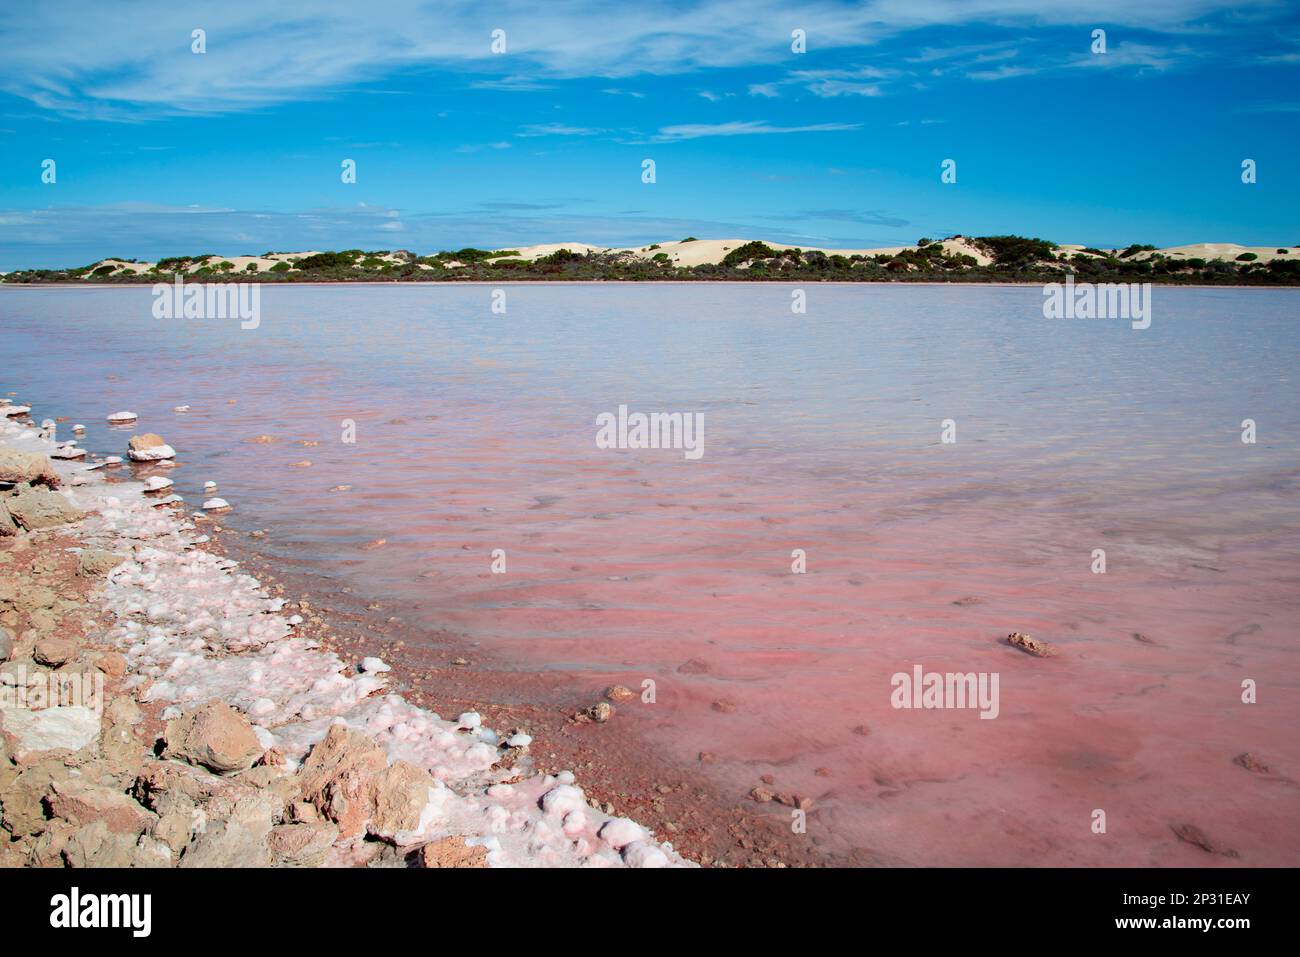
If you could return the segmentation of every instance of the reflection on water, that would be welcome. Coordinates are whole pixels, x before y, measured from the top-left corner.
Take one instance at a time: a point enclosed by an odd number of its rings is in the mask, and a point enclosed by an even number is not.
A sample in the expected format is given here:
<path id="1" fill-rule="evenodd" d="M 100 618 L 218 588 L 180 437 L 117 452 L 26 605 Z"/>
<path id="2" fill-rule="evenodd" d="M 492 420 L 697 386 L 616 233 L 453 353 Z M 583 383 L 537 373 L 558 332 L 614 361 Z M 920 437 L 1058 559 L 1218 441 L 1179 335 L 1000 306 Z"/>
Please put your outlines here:
<path id="1" fill-rule="evenodd" d="M 492 314 L 490 286 L 266 288 L 260 328 L 243 332 L 233 320 L 153 320 L 148 289 L 0 291 L 6 390 L 88 426 L 86 448 L 121 454 L 127 434 L 107 430 L 105 414 L 128 407 L 179 451 L 176 489 L 197 505 L 204 480 L 215 480 L 244 525 L 273 527 L 266 548 L 372 595 L 414 602 L 423 625 L 466 632 L 521 668 L 557 668 L 600 683 L 657 681 L 657 703 L 620 711 L 684 766 L 706 749 L 719 757 L 708 769 L 739 796 L 769 773 L 782 789 L 815 797 L 807 839 L 914 863 L 1212 864 L 1173 836 L 1169 824 L 1190 821 L 1251 864 L 1295 864 L 1300 857 L 1297 637 L 1300 602 L 1300 389 L 1296 382 L 1300 298 L 1292 291 L 1155 289 L 1150 330 L 1102 320 L 1045 321 L 1038 288 L 809 286 L 807 315 L 791 315 L 788 286 L 509 286 L 507 314 Z M 927 671 L 1000 673 L 1000 715 L 890 708 L 890 676 L 920 663 Z M 675 451 L 597 449 L 596 416 L 618 409 L 704 413 L 706 455 L 696 462 Z M 1040 661 L 998 642 L 1013 629 L 1054 641 L 1063 654 Z M 1260 776 L 1231 763 L 1247 750 L 1274 769 Z M 1259 704 L 1240 702 L 1245 678 L 1260 683 Z M 1258 443 L 1240 442 L 1243 419 L 1258 422 Z M 1091 813 L 1105 808 L 1109 833 L 1093 834 Z M 957 443 L 940 443 L 942 420 L 954 420 Z M 492 550 L 505 551 L 506 574 L 491 574 Z M 1106 550 L 1106 574 L 1093 574 L 1094 549 Z M 806 554 L 806 574 L 791 573 L 796 548 Z"/>

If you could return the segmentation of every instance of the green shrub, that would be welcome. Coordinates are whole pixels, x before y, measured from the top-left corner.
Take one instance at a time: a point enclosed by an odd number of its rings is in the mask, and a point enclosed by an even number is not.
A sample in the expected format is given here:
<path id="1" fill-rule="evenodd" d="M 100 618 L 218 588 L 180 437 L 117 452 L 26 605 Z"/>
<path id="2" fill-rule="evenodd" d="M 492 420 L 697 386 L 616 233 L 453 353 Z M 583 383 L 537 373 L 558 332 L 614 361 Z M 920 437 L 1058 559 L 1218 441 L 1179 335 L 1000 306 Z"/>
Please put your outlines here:
<path id="1" fill-rule="evenodd" d="M 1236 257 L 1236 261 L 1241 262 L 1251 262 L 1257 260 L 1258 256 L 1256 254 L 1249 252 L 1245 252 Z"/>
<path id="2" fill-rule="evenodd" d="M 727 253 L 721 264 L 727 267 L 734 267 L 749 260 L 773 258 L 778 255 L 777 251 L 760 241 L 751 241 Z"/>
<path id="3" fill-rule="evenodd" d="M 270 272 L 279 273 L 284 273 L 290 271 L 291 265 L 287 262 L 283 261 L 279 261 L 269 269 Z"/>
<path id="4" fill-rule="evenodd" d="M 245 271 L 251 273 L 257 272 L 259 268 L 258 263 L 254 262 L 249 262 L 245 267 Z"/>

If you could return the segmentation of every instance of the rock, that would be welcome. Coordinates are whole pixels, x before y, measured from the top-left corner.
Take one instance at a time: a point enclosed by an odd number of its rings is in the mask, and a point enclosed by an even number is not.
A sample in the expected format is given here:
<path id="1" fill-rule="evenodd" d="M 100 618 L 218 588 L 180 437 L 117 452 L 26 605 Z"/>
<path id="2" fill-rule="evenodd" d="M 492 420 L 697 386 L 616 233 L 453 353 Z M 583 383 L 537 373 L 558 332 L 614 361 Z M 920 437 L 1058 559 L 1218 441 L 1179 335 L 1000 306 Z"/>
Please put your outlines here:
<path id="1" fill-rule="evenodd" d="M 7 404 L 0 408 L 0 413 L 9 417 L 16 417 L 28 414 L 32 407 L 25 405 L 11 405 Z"/>
<path id="2" fill-rule="evenodd" d="M 0 709 L 0 726 L 6 739 L 6 749 L 18 760 L 28 763 L 42 754 L 52 752 L 78 752 L 98 741 L 101 729 L 101 716 L 89 707 L 61 707 L 35 710 L 10 708 Z"/>
<path id="3" fill-rule="evenodd" d="M 391 671 L 391 667 L 378 657 L 365 657 L 361 663 L 360 670 L 366 673 L 382 673 Z"/>
<path id="4" fill-rule="evenodd" d="M 29 531 L 80 521 L 84 518 L 86 513 L 75 507 L 68 499 L 58 492 L 30 487 L 22 487 L 18 494 L 12 495 L 5 500 L 8 512 L 19 527 Z"/>
<path id="5" fill-rule="evenodd" d="M 0 448 L 0 481 L 18 485 L 26 484 L 43 485 L 52 489 L 60 486 L 60 479 L 48 456 L 36 453 L 28 453 L 9 448 Z"/>
<path id="6" fill-rule="evenodd" d="M 127 670 L 127 662 L 125 657 L 117 652 L 105 652 L 97 656 L 94 661 L 95 667 L 105 675 L 112 678 L 120 678 L 124 676 Z"/>
<path id="7" fill-rule="evenodd" d="M 229 773 L 248 769 L 261 754 L 263 749 L 247 718 L 222 701 L 212 700 L 186 715 L 168 722 L 164 736 L 166 744 L 165 756 L 179 758 L 208 768 L 218 773 Z"/>
<path id="8" fill-rule="evenodd" d="M 1037 657 L 1051 657 L 1056 655 L 1060 652 L 1056 647 L 1045 641 L 1033 638 L 1026 634 L 1014 632 L 1007 636 L 1007 643 Z"/>
<path id="9" fill-rule="evenodd" d="M 322 816 L 339 824 L 341 837 L 350 838 L 360 834 L 375 805 L 376 779 L 387 767 L 387 759 L 383 750 L 370 738 L 341 724 L 334 724 L 305 760 L 300 775 L 301 799 L 315 806 Z"/>
<path id="10" fill-rule="evenodd" d="M 1209 854 L 1216 854 L 1232 858 L 1237 858 L 1241 855 L 1236 851 L 1231 849 L 1223 849 L 1216 845 L 1201 829 L 1194 825 L 1186 823 L 1170 824 L 1171 829 L 1179 840 L 1197 847 Z"/>
<path id="11" fill-rule="evenodd" d="M 146 493 L 153 493 L 165 490 L 174 486 L 174 480 L 159 476 L 150 476 L 144 480 L 144 487 L 143 491 Z"/>
<path id="12" fill-rule="evenodd" d="M 13 656 L 14 642 L 12 634 L 8 629 L 0 626 L 0 663 L 6 662 Z"/>
<path id="13" fill-rule="evenodd" d="M 320 866 L 326 853 L 338 838 L 339 828 L 335 823 L 318 821 L 286 824 L 272 828 L 268 840 L 269 848 L 279 862 L 290 866 L 313 867 Z"/>
<path id="14" fill-rule="evenodd" d="M 107 415 L 107 421 L 114 424 L 125 424 L 137 421 L 137 416 L 134 412 L 126 411 L 120 411 Z"/>
<path id="15" fill-rule="evenodd" d="M 1271 773 L 1271 769 L 1255 755 L 1249 751 L 1238 755 L 1234 760 L 1234 763 L 1247 770 L 1256 773 L 1266 774 Z"/>
<path id="16" fill-rule="evenodd" d="M 376 782 L 375 810 L 367 829 L 370 834 L 400 845 L 410 843 L 418 837 L 424 810 L 429 802 L 429 793 L 434 781 L 427 771 L 403 761 L 396 761 L 379 775 Z"/>
<path id="17" fill-rule="evenodd" d="M 709 672 L 709 665 L 704 661 L 698 658 L 691 658 L 677 668 L 678 673 L 687 674 L 705 674 Z"/>
<path id="18" fill-rule="evenodd" d="M 228 502 L 221 498 L 213 498 L 203 501 L 202 508 L 207 511 L 220 511 L 227 510 L 231 507 Z"/>
<path id="19" fill-rule="evenodd" d="M 33 652 L 33 658 L 39 663 L 53 668 L 57 668 L 67 663 L 78 655 L 78 646 L 70 640 L 57 638 L 46 638 L 36 642 Z"/>
<path id="20" fill-rule="evenodd" d="M 274 797 L 262 791 L 238 800 L 227 819 L 208 824 L 185 851 L 179 866 L 187 868 L 265 867 L 273 863 L 269 840 L 278 806 Z"/>
<path id="21" fill-rule="evenodd" d="M 449 837 L 424 845 L 418 852 L 417 860 L 420 866 L 426 868 L 483 868 L 489 866 L 487 862 L 488 849 L 482 845 L 468 846 L 461 837 Z"/>
<path id="22" fill-rule="evenodd" d="M 621 685 L 614 685 L 605 690 L 605 697 L 611 701 L 623 701 L 635 697 L 635 693 L 630 689 Z"/>
<path id="23" fill-rule="evenodd" d="M 17 525 L 10 513 L 2 498 L 0 498 L 0 537 L 8 537 L 16 535 L 18 531 Z"/>
<path id="24" fill-rule="evenodd" d="M 593 721 L 600 723 L 604 723 L 611 719 L 616 713 L 615 707 L 607 701 L 601 701 L 586 709 L 578 712 L 573 716 L 575 721 L 583 723 Z"/>
<path id="25" fill-rule="evenodd" d="M 726 714 L 734 712 L 737 706 L 735 702 L 729 699 L 717 699 L 712 702 L 711 707 L 713 711 Z"/>
<path id="26" fill-rule="evenodd" d="M 66 445 L 54 449 L 50 454 L 51 458 L 63 460 L 71 460 L 83 458 L 87 454 L 85 450 L 71 445 Z"/>
<path id="27" fill-rule="evenodd" d="M 90 548 L 85 548 L 79 553 L 78 562 L 78 574 L 84 577 L 101 577 L 126 560 L 124 556 L 108 551 Z"/>
<path id="28" fill-rule="evenodd" d="M 78 826 L 85 826 L 97 821 L 103 822 L 111 833 L 137 837 L 152 828 L 157 817 L 126 794 L 107 787 L 99 787 L 77 778 L 53 783 L 46 801 L 51 815 Z"/>
<path id="29" fill-rule="evenodd" d="M 761 803 L 768 803 L 773 801 L 775 797 L 774 793 L 769 789 L 761 787 L 754 787 L 750 793 L 750 798 L 755 801 Z"/>
<path id="30" fill-rule="evenodd" d="M 155 461 L 174 458 L 176 453 L 159 435 L 152 433 L 132 436 L 128 443 L 128 457 L 133 461 Z"/>
<path id="31" fill-rule="evenodd" d="M 217 491 L 217 484 L 212 481 L 204 481 L 203 490 L 206 493 L 211 493 Z"/>

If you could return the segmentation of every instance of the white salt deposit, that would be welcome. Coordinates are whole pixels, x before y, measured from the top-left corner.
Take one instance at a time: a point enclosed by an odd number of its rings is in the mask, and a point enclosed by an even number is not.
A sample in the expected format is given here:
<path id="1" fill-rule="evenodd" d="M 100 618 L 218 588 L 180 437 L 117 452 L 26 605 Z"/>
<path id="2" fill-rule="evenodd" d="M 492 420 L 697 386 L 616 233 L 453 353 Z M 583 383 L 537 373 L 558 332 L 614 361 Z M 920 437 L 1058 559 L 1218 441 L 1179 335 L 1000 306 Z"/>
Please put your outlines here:
<path id="1" fill-rule="evenodd" d="M 367 673 L 381 673 L 391 671 L 391 667 L 378 657 L 365 657 L 361 663 L 361 671 Z"/>
<path id="2" fill-rule="evenodd" d="M 107 421 L 111 423 L 125 423 L 137 421 L 137 415 L 129 411 L 121 411 L 112 413 L 107 416 Z"/>
<path id="3" fill-rule="evenodd" d="M 144 480 L 144 490 L 146 493 L 160 491 L 171 487 L 175 484 L 173 479 L 157 476 L 150 476 Z"/>
<path id="4" fill-rule="evenodd" d="M 128 451 L 128 456 L 132 461 L 143 462 L 149 462 L 175 458 L 176 452 L 171 446 L 165 444 L 141 449 L 132 449 Z"/>
<path id="5" fill-rule="evenodd" d="M 209 511 L 227 509 L 231 507 L 225 499 L 215 497 L 204 501 L 202 508 Z"/>
<path id="6" fill-rule="evenodd" d="M 75 505 L 92 513 L 80 525 L 85 545 L 129 555 L 104 584 L 101 601 L 114 620 L 107 638 L 128 658 L 127 688 L 150 682 L 145 700 L 165 702 L 164 718 L 176 717 L 207 700 L 219 698 L 248 715 L 263 747 L 277 747 L 295 768 L 335 722 L 366 734 L 384 749 L 390 762 L 404 760 L 427 770 L 434 779 L 415 829 L 389 837 L 405 845 L 454 836 L 487 849 L 489 866 L 639 867 L 690 866 L 667 843 L 659 844 L 640 826 L 590 808 L 571 771 L 556 776 L 533 773 L 527 758 L 510 767 L 494 767 L 504 757 L 495 730 L 483 728 L 480 714 L 469 711 L 451 723 L 395 694 L 383 694 L 386 680 L 382 673 L 357 672 L 311 640 L 294 635 L 292 627 L 257 580 L 195 545 L 205 540 L 184 514 L 150 507 L 139 482 L 107 483 L 98 473 L 79 468 L 87 484 L 66 492 Z M 0 419 L 0 443 L 27 451 L 48 451 L 50 445 L 34 430 Z M 65 477 L 78 467 L 58 465 Z M 58 731 L 78 741 L 73 728 Z"/>

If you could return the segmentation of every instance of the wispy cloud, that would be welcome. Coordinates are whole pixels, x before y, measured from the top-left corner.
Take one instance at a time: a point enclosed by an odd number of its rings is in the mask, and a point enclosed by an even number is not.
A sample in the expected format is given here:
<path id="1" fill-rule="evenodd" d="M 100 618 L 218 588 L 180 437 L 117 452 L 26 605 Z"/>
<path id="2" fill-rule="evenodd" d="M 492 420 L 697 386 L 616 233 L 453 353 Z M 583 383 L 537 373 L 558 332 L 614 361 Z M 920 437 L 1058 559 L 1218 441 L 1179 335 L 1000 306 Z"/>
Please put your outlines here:
<path id="1" fill-rule="evenodd" d="M 662 127 L 652 142 L 670 142 L 708 137 L 721 137 L 747 135 L 848 131 L 857 130 L 863 126 L 859 123 L 824 123 L 795 126 L 774 126 L 764 121 L 734 121 L 717 124 L 681 124 Z"/>
<path id="2" fill-rule="evenodd" d="M 139 0 L 125 16 L 121 7 L 94 0 L 67 0 L 58 4 L 32 4 L 0 25 L 0 88 L 50 111 L 80 117 L 127 121 L 159 115 L 257 110 L 270 104 L 371 87 L 403 71 L 438 70 L 462 76 L 461 84 L 503 91 L 532 92 L 570 78 L 660 76 L 720 68 L 789 64 L 790 52 L 777 38 L 793 16 L 784 0 L 698 0 L 674 5 L 671 16 L 651 17 L 635 5 L 616 8 L 591 0 L 542 5 L 516 0 L 488 6 L 473 0 L 395 0 L 359 6 L 349 0 L 318 0 L 307 14 L 297 4 L 210 4 L 198 14 L 169 0 Z M 810 51 L 869 49 L 913 31 L 967 25 L 1106 26 L 1169 33 L 1223 29 L 1285 15 L 1285 5 L 1272 0 L 1093 0 L 1071 4 L 1024 0 L 813 0 L 798 9 L 797 21 L 810 37 Z M 817 96 L 873 95 L 870 77 L 808 80 Z M 190 32 L 198 25 L 207 31 L 207 53 L 190 54 Z M 491 30 L 507 29 L 508 53 L 491 52 Z M 1132 53 L 1140 65 L 1163 69 L 1162 63 L 1144 62 L 1136 44 Z M 770 84 L 754 83 L 749 92 L 769 96 Z M 946 60 L 929 47 L 920 56 Z M 604 90 L 637 96 L 613 84 Z"/>

